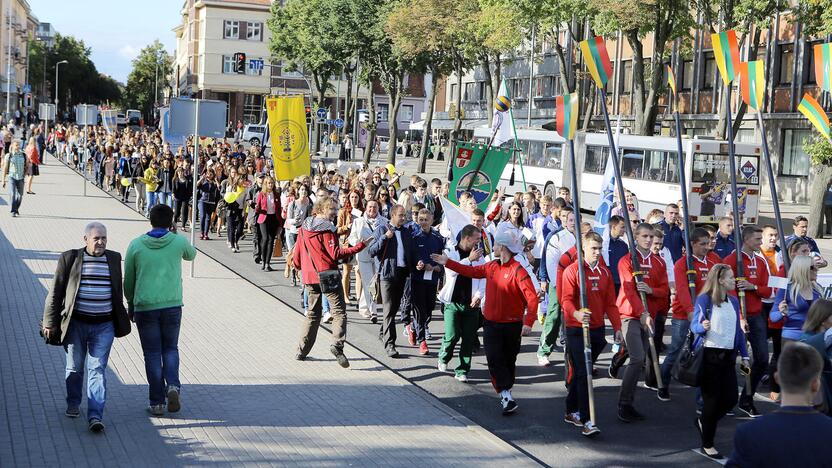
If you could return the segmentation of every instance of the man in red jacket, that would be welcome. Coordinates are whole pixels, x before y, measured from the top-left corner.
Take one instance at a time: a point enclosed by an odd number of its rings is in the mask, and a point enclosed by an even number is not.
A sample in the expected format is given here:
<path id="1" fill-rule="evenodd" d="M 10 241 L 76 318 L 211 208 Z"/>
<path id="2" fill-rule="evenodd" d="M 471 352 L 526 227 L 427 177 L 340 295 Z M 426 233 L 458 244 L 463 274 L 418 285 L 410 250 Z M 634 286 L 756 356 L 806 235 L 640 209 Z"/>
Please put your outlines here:
<path id="1" fill-rule="evenodd" d="M 652 224 L 642 223 L 636 227 L 634 234 L 641 280 L 637 282 L 633 272 L 632 255 L 627 255 L 620 260 L 618 268 L 621 285 L 617 303 L 622 323 L 622 331 L 630 360 L 623 376 L 619 397 L 618 418 L 626 423 L 644 419 L 643 415 L 636 411 L 633 405 L 636 386 L 645 364 L 649 366 L 653 363 L 648 355 L 648 335 L 654 328 L 655 315 L 663 298 L 669 294 L 668 278 L 664 261 L 650 250 L 654 236 Z M 641 297 L 642 292 L 647 298 L 647 310 L 645 310 Z"/>
<path id="2" fill-rule="evenodd" d="M 581 309 L 578 263 L 574 262 L 566 268 L 562 275 L 558 291 L 566 324 L 566 337 L 570 368 L 568 386 L 565 421 L 582 428 L 582 435 L 591 436 L 601 431 L 589 420 L 589 403 L 587 375 L 587 367 L 584 361 L 583 324 L 588 324 L 592 361 L 596 360 L 606 346 L 604 316 L 608 317 L 615 333 L 616 342 L 621 340 L 621 324 L 614 291 L 614 281 L 610 271 L 601 259 L 603 239 L 598 233 L 591 231 L 583 237 L 583 249 L 587 310 Z"/>
<path id="3" fill-rule="evenodd" d="M 353 255 L 365 248 L 371 238 L 362 240 L 353 247 L 341 248 L 336 233 L 336 227 L 332 222 L 337 212 L 337 201 L 329 197 L 323 197 L 318 199 L 313 208 L 313 215 L 304 221 L 299 231 L 293 258 L 294 267 L 302 272 L 303 283 L 309 292 L 309 306 L 296 356 L 296 360 L 304 360 L 313 347 L 320 324 L 322 312 L 321 294 L 325 295 L 330 305 L 333 319 L 332 332 L 332 343 L 330 350 L 342 367 L 349 368 L 349 362 L 343 352 L 347 322 L 343 289 L 339 279 L 336 291 L 322 292 L 318 273 L 338 269 L 337 260 Z"/>
<path id="4" fill-rule="evenodd" d="M 755 226 L 747 226 L 742 229 L 742 244 L 743 266 L 744 280 L 737 272 L 737 250 L 725 257 L 724 262 L 729 265 L 737 276 L 737 290 L 745 291 L 745 306 L 746 316 L 741 325 L 751 345 L 753 357 L 750 379 L 750 388 L 744 388 L 738 404 L 739 409 L 752 417 L 760 416 L 753 402 L 753 396 L 760 381 L 768 367 L 767 326 L 767 317 L 761 313 L 763 308 L 762 299 L 770 297 L 771 289 L 768 285 L 769 278 L 768 265 L 764 257 L 757 253 L 762 245 L 762 229 Z"/>
<path id="5" fill-rule="evenodd" d="M 671 342 L 661 367 L 663 386 L 658 392 L 658 398 L 662 401 L 670 401 L 669 387 L 672 367 L 687 336 L 693 313 L 693 302 L 695 298 L 691 298 L 688 280 L 686 258 L 682 257 L 674 265 L 674 275 L 676 286 L 676 293 L 671 304 L 672 316 L 672 335 Z M 709 232 L 702 228 L 695 228 L 690 234 L 691 262 L 694 275 L 695 293 L 699 293 L 704 285 L 708 273 L 715 264 L 714 259 L 709 257 L 711 238 Z"/>
<path id="6" fill-rule="evenodd" d="M 506 230 L 496 234 L 494 254 L 498 260 L 478 266 L 466 266 L 449 259 L 445 254 L 434 254 L 430 257 L 436 262 L 459 274 L 473 278 L 486 278 L 485 304 L 483 310 L 484 321 L 483 325 L 486 356 L 493 387 L 500 394 L 503 414 L 507 415 L 516 411 L 517 405 L 510 392 L 515 379 L 515 365 L 521 342 L 521 335 L 526 335 L 530 332 L 535 319 L 538 305 L 538 298 L 533 282 L 524 267 L 514 260 L 514 256 L 523 250 L 521 240 L 513 230 Z"/>

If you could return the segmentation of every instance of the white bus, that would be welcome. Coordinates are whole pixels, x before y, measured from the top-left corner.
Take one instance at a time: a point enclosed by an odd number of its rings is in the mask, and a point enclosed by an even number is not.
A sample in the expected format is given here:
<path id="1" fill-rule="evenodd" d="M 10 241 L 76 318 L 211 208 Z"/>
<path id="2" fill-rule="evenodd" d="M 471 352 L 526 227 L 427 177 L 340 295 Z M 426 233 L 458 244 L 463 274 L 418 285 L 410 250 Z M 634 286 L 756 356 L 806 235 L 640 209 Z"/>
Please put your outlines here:
<path id="1" fill-rule="evenodd" d="M 644 218 L 653 208 L 664 209 L 668 203 L 677 203 L 682 196 L 678 178 L 677 142 L 674 137 L 623 135 L 619 136 L 620 165 L 624 187 L 635 194 L 639 203 L 639 214 Z M 686 164 L 685 173 L 689 193 L 687 194 L 691 221 L 703 223 L 716 223 L 720 217 L 731 214 L 730 183 L 726 142 L 698 138 L 692 139 L 682 138 Z M 526 185 L 534 185 L 554 197 L 559 186 L 571 186 L 567 163 L 568 157 L 566 142 L 555 132 L 543 130 L 518 130 L 518 145 L 523 158 Z M 578 185 L 581 189 L 581 208 L 592 212 L 597 208 L 609 153 L 607 135 L 603 133 L 577 133 L 575 141 Z M 739 208 L 745 223 L 753 224 L 757 222 L 760 191 L 760 144 L 735 143 Z M 501 176 L 501 185 L 507 186 L 507 193 L 524 190 L 519 165 L 515 167 L 515 185 L 508 187 L 512 167 L 511 160 Z M 477 128 L 475 138 L 489 138 L 489 128 Z"/>

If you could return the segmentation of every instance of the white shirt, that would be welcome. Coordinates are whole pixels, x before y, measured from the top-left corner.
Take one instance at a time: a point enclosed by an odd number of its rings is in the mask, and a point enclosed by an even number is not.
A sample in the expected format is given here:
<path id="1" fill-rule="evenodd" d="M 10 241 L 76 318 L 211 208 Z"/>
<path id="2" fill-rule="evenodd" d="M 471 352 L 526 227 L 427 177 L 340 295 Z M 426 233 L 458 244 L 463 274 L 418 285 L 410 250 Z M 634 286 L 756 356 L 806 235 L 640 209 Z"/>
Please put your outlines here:
<path id="1" fill-rule="evenodd" d="M 704 346 L 709 348 L 730 349 L 734 349 L 734 341 L 736 334 L 736 326 L 737 314 L 731 302 L 727 300 L 718 305 L 712 305 L 710 321 L 710 329 L 706 333 Z"/>
<path id="2" fill-rule="evenodd" d="M 267 214 L 275 214 L 275 209 L 276 207 L 273 192 L 272 194 L 271 192 L 267 194 Z"/>
<path id="3" fill-rule="evenodd" d="M 400 230 L 395 230 L 395 235 L 397 242 L 397 253 L 396 251 L 397 259 L 397 266 L 402 268 L 406 267 L 404 249 Z"/>

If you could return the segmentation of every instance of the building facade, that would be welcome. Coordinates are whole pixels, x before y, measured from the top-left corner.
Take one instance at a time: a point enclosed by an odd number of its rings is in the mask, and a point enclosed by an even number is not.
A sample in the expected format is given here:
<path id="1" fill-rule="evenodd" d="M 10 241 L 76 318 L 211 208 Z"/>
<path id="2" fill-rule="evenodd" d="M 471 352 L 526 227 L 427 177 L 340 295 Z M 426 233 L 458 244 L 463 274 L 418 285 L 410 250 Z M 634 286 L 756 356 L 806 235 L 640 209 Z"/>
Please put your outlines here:
<path id="1" fill-rule="evenodd" d="M 12 114 L 17 110 L 26 111 L 23 107 L 24 89 L 28 83 L 28 48 L 29 42 L 37 38 L 38 20 L 33 14 L 30 6 L 26 0 L 6 0 L 0 4 L 1 9 L 0 14 L 0 100 L 0 107 L 4 113 Z M 26 104 L 33 104 L 34 100 L 27 97 Z"/>
<path id="2" fill-rule="evenodd" d="M 781 200 L 794 203 L 806 203 L 811 182 L 809 159 L 802 146 L 813 134 L 810 124 L 796 109 L 805 91 L 812 94 L 828 112 L 832 104 L 828 93 L 820 93 L 814 77 L 813 45 L 832 38 L 806 38 L 801 33 L 801 25 L 786 14 L 776 14 L 769 28 L 762 30 L 756 59 L 764 62 L 766 69 L 766 95 L 763 118 Z M 672 45 L 670 57 L 660 67 L 672 66 L 676 77 L 683 131 L 688 137 L 713 135 L 718 123 L 719 103 L 725 101 L 708 31 L 692 31 L 693 46 L 690 52 L 684 52 L 678 42 Z M 502 77 L 506 82 L 512 101 L 517 128 L 538 128 L 555 118 L 555 96 L 562 93 L 560 67 L 553 48 L 545 39 L 536 43 L 532 54 L 530 41 L 507 56 L 502 65 Z M 434 128 L 450 129 L 457 112 L 463 115 L 463 129 L 470 130 L 487 124 L 489 114 L 483 69 L 475 68 L 461 78 L 452 75 L 441 85 L 434 118 Z M 633 52 L 626 40 L 621 35 L 606 40 L 607 50 L 613 66 L 613 73 L 606 87 L 609 113 L 614 121 L 619 115 L 626 130 L 633 127 Z M 654 130 L 655 135 L 671 135 L 673 124 L 672 110 L 668 104 L 667 88 L 658 101 L 659 113 Z M 747 112 L 735 141 L 760 143 L 761 135 L 754 115 Z M 567 60 L 567 76 L 574 76 L 585 68 L 576 46 L 564 32 L 559 42 L 574 53 Z M 590 131 L 600 131 L 604 124 L 600 116 L 600 97 L 595 97 Z M 583 95 L 582 116 L 586 110 L 591 84 L 586 77 L 579 88 Z M 644 41 L 644 55 L 649 71 L 653 45 L 649 34 Z M 735 88 L 731 112 L 736 113 L 741 98 Z M 455 104 L 458 86 L 462 86 L 462 106 L 458 111 Z M 748 42 L 740 45 L 741 58 L 747 59 L 750 46 Z M 769 198 L 768 190 L 763 190 L 764 198 Z M 661 81 L 666 89 L 667 78 Z"/>

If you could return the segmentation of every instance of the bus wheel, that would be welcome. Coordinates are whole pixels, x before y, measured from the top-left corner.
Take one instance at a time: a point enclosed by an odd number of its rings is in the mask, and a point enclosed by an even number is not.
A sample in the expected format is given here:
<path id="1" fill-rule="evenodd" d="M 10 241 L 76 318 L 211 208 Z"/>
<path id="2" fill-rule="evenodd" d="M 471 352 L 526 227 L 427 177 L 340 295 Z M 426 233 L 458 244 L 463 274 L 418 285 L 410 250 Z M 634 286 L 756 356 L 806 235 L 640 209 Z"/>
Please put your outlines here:
<path id="1" fill-rule="evenodd" d="M 544 195 L 548 195 L 553 199 L 557 198 L 557 189 L 553 183 L 549 182 L 545 185 L 544 191 Z"/>

